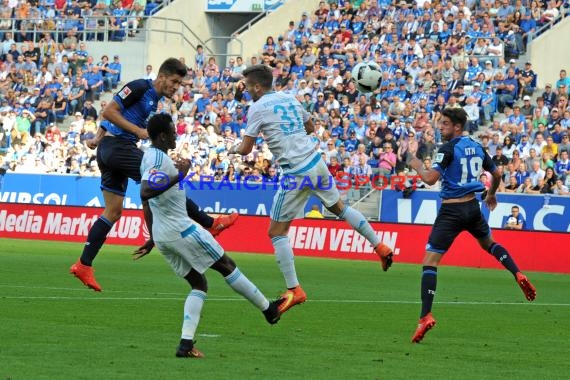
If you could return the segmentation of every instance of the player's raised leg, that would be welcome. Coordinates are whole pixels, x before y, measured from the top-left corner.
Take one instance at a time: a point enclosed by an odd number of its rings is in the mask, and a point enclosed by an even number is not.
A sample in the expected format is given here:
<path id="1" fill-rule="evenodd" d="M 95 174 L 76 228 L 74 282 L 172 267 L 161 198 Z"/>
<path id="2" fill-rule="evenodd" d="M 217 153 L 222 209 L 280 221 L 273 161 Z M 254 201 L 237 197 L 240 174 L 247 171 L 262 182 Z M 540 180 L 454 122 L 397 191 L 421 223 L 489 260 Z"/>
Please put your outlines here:
<path id="1" fill-rule="evenodd" d="M 94 272 L 92 266 L 93 261 L 104 243 L 108 234 L 111 230 L 114 224 L 120 217 L 122 212 L 124 196 L 110 191 L 103 190 L 103 195 L 105 202 L 105 209 L 102 215 L 98 218 L 89 231 L 85 245 L 81 257 L 71 267 L 69 271 L 82 281 L 88 287 L 96 291 L 102 291 L 101 287 L 97 282 L 94 276 Z"/>
<path id="2" fill-rule="evenodd" d="M 478 239 L 480 246 L 499 261 L 514 277 L 517 283 L 521 289 L 525 297 L 529 301 L 533 301 L 536 297 L 536 289 L 527 278 L 519 269 L 509 252 L 501 245 L 493 240 L 489 234 L 487 237 Z"/>
<path id="3" fill-rule="evenodd" d="M 209 267 L 218 272 L 223 276 L 226 282 L 236 293 L 240 294 L 263 313 L 268 323 L 273 324 L 277 323 L 281 317 L 278 308 L 280 300 L 273 302 L 269 302 L 263 294 L 239 269 L 234 262 L 224 251 L 220 244 L 213 238 L 211 234 L 200 228 L 195 228 L 188 236 L 192 241 L 190 246 L 196 250 L 200 250 L 206 253 L 208 257 L 206 262 L 211 263 Z"/>
<path id="4" fill-rule="evenodd" d="M 199 209 L 198 205 L 190 199 L 187 199 L 186 204 L 186 209 L 189 217 L 195 221 L 210 232 L 212 236 L 216 236 L 226 229 L 232 226 L 235 222 L 240 215 L 236 212 L 226 215 L 221 215 L 215 218 L 212 217 L 207 214 Z"/>
<path id="5" fill-rule="evenodd" d="M 283 300 L 280 299 L 271 303 L 263 294 L 240 270 L 232 259 L 227 254 L 223 254 L 223 256 L 210 267 L 223 275 L 226 282 L 235 292 L 241 295 L 261 311 L 269 324 L 276 324 L 280 318 L 279 306 Z"/>
<path id="6" fill-rule="evenodd" d="M 345 220 L 351 227 L 363 236 L 371 244 L 381 261 L 382 268 L 385 272 L 391 267 L 393 260 L 393 250 L 383 243 L 382 243 L 369 223 L 361 212 L 345 204 L 339 199 L 333 206 L 327 207 L 328 209 L 340 218 Z"/>

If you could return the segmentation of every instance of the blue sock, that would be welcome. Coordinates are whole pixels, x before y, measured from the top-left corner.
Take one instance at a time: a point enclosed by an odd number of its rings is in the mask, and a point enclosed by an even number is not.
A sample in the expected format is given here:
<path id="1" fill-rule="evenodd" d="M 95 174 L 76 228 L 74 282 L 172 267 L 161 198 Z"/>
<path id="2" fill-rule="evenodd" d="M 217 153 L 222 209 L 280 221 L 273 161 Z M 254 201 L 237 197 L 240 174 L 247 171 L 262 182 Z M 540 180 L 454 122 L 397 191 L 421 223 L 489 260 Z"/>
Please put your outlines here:
<path id="1" fill-rule="evenodd" d="M 91 266 L 93 261 L 106 239 L 107 235 L 110 231 L 112 229 L 113 223 L 104 217 L 100 216 L 90 229 L 80 260 L 83 265 Z"/>
<path id="2" fill-rule="evenodd" d="M 504 247 L 497 243 L 493 243 L 490 247 L 488 251 L 491 255 L 495 257 L 502 265 L 514 275 L 519 271 L 519 269 L 512 258 L 508 252 Z"/>
<path id="3" fill-rule="evenodd" d="M 435 294 L 437 282 L 437 267 L 429 266 L 423 266 L 423 270 L 421 284 L 421 293 L 422 307 L 421 311 L 420 318 L 422 318 L 430 312 L 432 307 L 433 301 Z"/>

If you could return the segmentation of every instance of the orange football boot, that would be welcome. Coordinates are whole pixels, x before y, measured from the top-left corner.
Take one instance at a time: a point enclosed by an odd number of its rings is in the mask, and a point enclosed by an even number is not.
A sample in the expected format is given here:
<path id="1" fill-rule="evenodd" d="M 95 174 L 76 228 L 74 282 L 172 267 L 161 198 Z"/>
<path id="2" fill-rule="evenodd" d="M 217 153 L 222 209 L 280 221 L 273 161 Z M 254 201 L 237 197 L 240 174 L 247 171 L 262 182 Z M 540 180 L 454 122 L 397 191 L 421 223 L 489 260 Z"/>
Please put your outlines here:
<path id="1" fill-rule="evenodd" d="M 235 212 L 230 214 L 220 216 L 215 218 L 212 226 L 207 229 L 212 235 L 212 236 L 216 236 L 226 229 L 232 226 L 235 222 L 239 216 L 239 213 Z"/>
<path id="2" fill-rule="evenodd" d="M 412 343 L 417 343 L 421 342 L 427 332 L 435 326 L 436 321 L 433 317 L 431 312 L 422 317 L 419 321 L 418 326 L 412 338 Z"/>
<path id="3" fill-rule="evenodd" d="M 78 261 L 70 267 L 70 273 L 79 279 L 85 285 L 95 291 L 100 292 L 102 289 L 95 279 L 94 274 L 94 270 L 91 266 L 87 266 L 82 264 L 78 258 Z"/>
<path id="4" fill-rule="evenodd" d="M 280 314 L 284 313 L 292 307 L 298 304 L 304 303 L 307 299 L 306 294 L 303 290 L 300 285 L 299 285 L 292 289 L 288 289 L 280 298 L 284 300 L 280 304 L 278 308 Z"/>

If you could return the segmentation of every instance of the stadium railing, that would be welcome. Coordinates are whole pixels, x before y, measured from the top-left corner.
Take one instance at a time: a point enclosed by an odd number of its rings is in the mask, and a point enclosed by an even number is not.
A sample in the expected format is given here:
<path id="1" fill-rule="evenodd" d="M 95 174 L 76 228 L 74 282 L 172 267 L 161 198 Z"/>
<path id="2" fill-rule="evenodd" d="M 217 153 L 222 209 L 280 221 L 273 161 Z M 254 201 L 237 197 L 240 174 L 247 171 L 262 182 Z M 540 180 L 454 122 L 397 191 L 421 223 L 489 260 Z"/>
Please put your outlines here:
<path id="1" fill-rule="evenodd" d="M 561 21 L 561 20 L 570 15 L 570 8 L 566 8 L 562 7 L 560 9 L 560 13 L 558 17 L 545 24 L 534 32 L 530 32 L 528 36 L 528 43 L 529 43 L 534 39 L 543 34 L 552 28 Z"/>
<path id="2" fill-rule="evenodd" d="M 140 17 L 139 26 L 136 30 L 140 33 L 140 36 L 131 34 L 134 30 L 130 21 L 135 16 L 124 16 L 120 25 L 114 24 L 115 16 L 90 16 L 83 18 L 77 26 L 76 36 L 79 42 L 95 41 L 100 42 L 124 42 L 130 40 L 145 40 L 149 38 L 148 33 L 160 34 L 167 43 L 167 35 L 176 36 L 182 40 L 184 44 L 196 49 L 197 45 L 202 45 L 208 54 L 214 55 L 213 50 L 203 41 L 197 35 L 183 20 L 156 16 L 148 16 Z M 49 33 L 57 43 L 62 42 L 71 28 L 58 25 L 51 29 L 32 24 L 26 19 L 12 18 L 12 28 L 0 30 L 4 33 L 11 32 L 14 37 L 26 33 L 25 41 L 32 41 L 38 44 L 45 33 Z M 25 27 L 16 28 L 19 23 Z M 24 43 L 22 41 L 16 44 Z"/>

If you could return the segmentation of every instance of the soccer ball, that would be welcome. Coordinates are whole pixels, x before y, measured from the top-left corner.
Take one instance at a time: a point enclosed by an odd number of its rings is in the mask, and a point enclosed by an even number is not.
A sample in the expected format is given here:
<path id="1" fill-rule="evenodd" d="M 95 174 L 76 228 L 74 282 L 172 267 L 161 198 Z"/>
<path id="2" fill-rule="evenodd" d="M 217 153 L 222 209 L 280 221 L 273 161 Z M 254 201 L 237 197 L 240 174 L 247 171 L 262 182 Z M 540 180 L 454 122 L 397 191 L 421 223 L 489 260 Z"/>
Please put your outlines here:
<path id="1" fill-rule="evenodd" d="M 352 70 L 352 80 L 355 84 L 358 91 L 364 93 L 369 93 L 375 91 L 379 87 L 382 76 L 380 68 L 376 63 L 372 62 L 361 62 L 356 64 Z"/>

